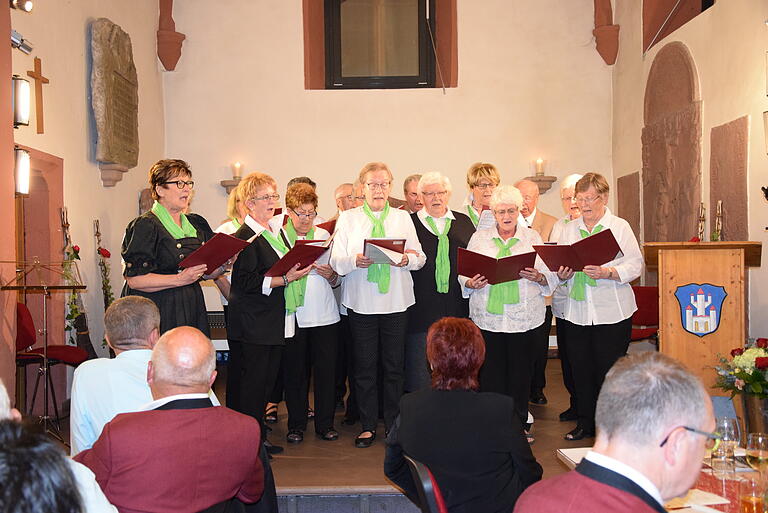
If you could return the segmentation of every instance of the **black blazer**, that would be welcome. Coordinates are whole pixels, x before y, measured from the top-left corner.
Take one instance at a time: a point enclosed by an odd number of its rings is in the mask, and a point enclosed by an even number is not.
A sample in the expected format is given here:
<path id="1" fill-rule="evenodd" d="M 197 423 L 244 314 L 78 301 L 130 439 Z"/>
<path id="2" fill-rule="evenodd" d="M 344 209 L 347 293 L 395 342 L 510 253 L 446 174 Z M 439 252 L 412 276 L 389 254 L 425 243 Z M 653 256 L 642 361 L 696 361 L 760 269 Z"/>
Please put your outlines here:
<path id="1" fill-rule="evenodd" d="M 259 236 L 239 254 L 233 268 L 228 311 L 228 338 L 245 343 L 264 345 L 284 345 L 285 310 L 284 287 L 277 287 L 267 296 L 262 293 L 262 286 L 265 274 L 279 259 L 273 248 L 264 237 Z M 244 223 L 234 235 L 243 240 L 253 237 L 256 233 Z"/>
<path id="2" fill-rule="evenodd" d="M 427 257 L 425 265 L 419 270 L 411 272 L 414 285 L 415 304 L 409 308 L 408 333 L 426 333 L 431 324 L 442 317 L 448 316 L 469 318 L 468 299 L 462 298 L 461 287 L 457 278 L 457 251 L 459 247 L 466 248 L 470 238 L 475 232 L 475 228 L 468 216 L 455 211 L 452 212 L 455 217 L 448 232 L 450 269 L 448 294 L 437 293 L 435 278 L 436 261 L 438 242 L 438 237 L 425 227 L 415 212 L 411 216 L 420 243 Z"/>
<path id="3" fill-rule="evenodd" d="M 423 390 L 402 396 L 400 407 L 400 414 L 388 437 L 384 466 L 385 475 L 399 486 L 414 503 L 418 503 L 418 495 L 402 452 L 423 463 L 431 470 L 451 513 L 472 513 L 511 512 L 518 497 L 528 486 L 541 479 L 542 469 L 535 459 L 524 434 L 523 427 L 510 397 L 494 393 L 480 393 L 463 390 L 444 391 L 438 390 Z"/>

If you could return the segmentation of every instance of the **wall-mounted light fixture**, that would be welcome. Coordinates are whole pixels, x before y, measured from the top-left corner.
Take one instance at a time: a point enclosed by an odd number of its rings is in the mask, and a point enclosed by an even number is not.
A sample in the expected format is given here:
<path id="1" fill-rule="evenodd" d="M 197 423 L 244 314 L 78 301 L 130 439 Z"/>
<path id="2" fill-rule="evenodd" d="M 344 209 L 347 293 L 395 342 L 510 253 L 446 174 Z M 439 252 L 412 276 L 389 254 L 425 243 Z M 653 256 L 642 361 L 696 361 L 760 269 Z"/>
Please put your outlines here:
<path id="1" fill-rule="evenodd" d="M 30 12 L 33 8 L 33 4 L 32 0 L 10 0 L 10 7 L 14 9 L 20 10 L 26 12 Z"/>
<path id="2" fill-rule="evenodd" d="M 11 44 L 13 48 L 16 48 L 28 55 L 32 52 L 33 48 L 32 43 L 25 39 L 21 34 L 14 30 L 11 30 Z"/>
<path id="3" fill-rule="evenodd" d="M 31 157 L 29 152 L 16 146 L 14 151 L 15 157 L 15 171 L 16 193 L 19 194 L 25 195 L 29 194 L 30 179 Z"/>
<path id="4" fill-rule="evenodd" d="M 29 81 L 17 75 L 13 75 L 12 80 L 12 93 L 13 117 L 14 129 L 21 125 L 28 126 L 29 124 L 31 99 L 31 87 Z"/>
<path id="5" fill-rule="evenodd" d="M 242 174 L 242 163 L 238 161 L 232 164 L 233 176 L 234 179 L 238 179 L 241 178 Z"/>
<path id="6" fill-rule="evenodd" d="M 535 171 L 535 175 L 538 176 L 543 176 L 544 174 L 545 160 L 539 157 L 534 161 Z"/>

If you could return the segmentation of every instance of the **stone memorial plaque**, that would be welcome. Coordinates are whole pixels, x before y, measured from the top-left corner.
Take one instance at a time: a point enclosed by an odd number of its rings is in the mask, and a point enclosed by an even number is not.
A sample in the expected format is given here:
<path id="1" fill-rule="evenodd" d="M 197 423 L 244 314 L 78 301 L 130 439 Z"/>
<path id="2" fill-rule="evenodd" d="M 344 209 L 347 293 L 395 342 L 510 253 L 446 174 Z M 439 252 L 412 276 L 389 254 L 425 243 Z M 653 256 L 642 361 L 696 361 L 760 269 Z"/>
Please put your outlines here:
<path id="1" fill-rule="evenodd" d="M 122 174 L 137 165 L 139 149 L 138 128 L 138 84 L 136 68 L 133 60 L 130 36 L 117 25 L 104 17 L 92 22 L 91 46 L 93 61 L 91 79 L 93 113 L 96 122 L 97 138 L 96 156 L 102 176 L 103 186 L 113 186 L 122 179 Z"/>
<path id="2" fill-rule="evenodd" d="M 747 174 L 749 118 L 745 116 L 711 129 L 710 144 L 710 233 L 714 228 L 714 217 L 718 200 L 722 201 L 723 218 L 721 240 L 732 241 L 746 241 L 749 237 L 748 227 Z"/>

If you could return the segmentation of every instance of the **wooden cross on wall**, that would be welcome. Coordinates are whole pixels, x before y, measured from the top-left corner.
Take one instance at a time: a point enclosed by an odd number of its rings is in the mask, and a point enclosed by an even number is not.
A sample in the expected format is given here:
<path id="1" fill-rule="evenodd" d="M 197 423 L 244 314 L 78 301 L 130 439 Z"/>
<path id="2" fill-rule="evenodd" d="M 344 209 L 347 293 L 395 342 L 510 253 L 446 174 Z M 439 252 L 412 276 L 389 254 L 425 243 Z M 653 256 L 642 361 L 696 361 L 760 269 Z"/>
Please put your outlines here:
<path id="1" fill-rule="evenodd" d="M 35 56 L 34 61 L 34 70 L 27 71 L 27 75 L 35 80 L 35 93 L 36 115 L 36 128 L 38 134 L 44 134 L 43 94 L 43 90 L 42 86 L 49 83 L 49 78 L 42 76 L 41 59 Z"/>

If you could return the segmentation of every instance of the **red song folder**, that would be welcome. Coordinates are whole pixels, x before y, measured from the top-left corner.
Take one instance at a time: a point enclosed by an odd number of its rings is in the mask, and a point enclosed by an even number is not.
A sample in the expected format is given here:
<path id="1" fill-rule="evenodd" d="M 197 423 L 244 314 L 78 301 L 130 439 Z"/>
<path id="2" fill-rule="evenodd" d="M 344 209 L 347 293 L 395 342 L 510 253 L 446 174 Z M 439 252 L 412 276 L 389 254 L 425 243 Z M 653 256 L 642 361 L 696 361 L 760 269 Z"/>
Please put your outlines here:
<path id="1" fill-rule="evenodd" d="M 570 245 L 533 245 L 535 250 L 551 271 L 558 271 L 560 267 L 568 267 L 575 271 L 582 271 L 586 265 L 602 265 L 624 255 L 610 229 L 606 229 Z"/>
<path id="2" fill-rule="evenodd" d="M 205 274 L 210 274 L 249 245 L 249 242 L 224 233 L 216 233 L 213 237 L 203 244 L 201 247 L 194 251 L 181 261 L 179 265 L 180 268 L 188 268 L 203 264 L 207 264 L 207 269 Z"/>
<path id="3" fill-rule="evenodd" d="M 317 245 L 309 243 L 321 242 L 325 243 L 327 241 L 306 241 L 305 243 L 297 244 L 292 248 L 265 273 L 265 276 L 271 277 L 284 275 L 298 263 L 300 271 L 313 263 L 331 248 L 325 245 Z"/>
<path id="4" fill-rule="evenodd" d="M 335 229 L 337 219 L 334 219 L 317 225 L 316 226 L 323 229 L 327 231 L 331 234 L 333 234 Z"/>
<path id="5" fill-rule="evenodd" d="M 536 255 L 534 251 L 526 253 L 499 258 L 491 257 L 462 248 L 458 248 L 458 274 L 471 278 L 478 274 L 484 276 L 491 285 L 520 279 L 520 271 L 525 269 L 534 267 Z"/>
<path id="6" fill-rule="evenodd" d="M 395 265 L 401 262 L 403 253 L 405 252 L 405 239 L 389 238 L 370 238 L 364 240 L 364 255 L 373 260 L 373 264 L 384 264 Z"/>

